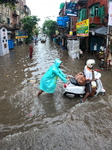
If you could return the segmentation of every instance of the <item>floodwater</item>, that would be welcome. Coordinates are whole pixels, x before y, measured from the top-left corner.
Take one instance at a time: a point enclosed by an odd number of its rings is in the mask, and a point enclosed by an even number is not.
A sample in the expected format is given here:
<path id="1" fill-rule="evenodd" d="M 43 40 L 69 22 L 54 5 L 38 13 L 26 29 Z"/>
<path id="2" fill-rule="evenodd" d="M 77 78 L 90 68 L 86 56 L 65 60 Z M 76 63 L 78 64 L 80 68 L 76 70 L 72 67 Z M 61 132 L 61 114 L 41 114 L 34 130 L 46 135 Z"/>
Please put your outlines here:
<path id="1" fill-rule="evenodd" d="M 60 58 L 63 62 L 64 66 L 62 69 L 64 73 L 70 76 L 75 76 L 78 72 L 83 70 L 85 62 L 85 56 L 80 59 L 72 60 L 68 55 L 66 50 L 62 50 L 60 46 L 59 46 L 47 39 L 46 43 L 42 43 L 39 41 L 34 47 L 34 54 L 32 59 L 29 58 L 29 50 L 28 45 L 22 45 L 16 46 L 14 50 L 10 50 L 10 53 L 0 58 L 0 150 L 112 150 L 112 73 L 110 70 L 106 71 L 101 71 L 103 84 L 106 91 L 106 96 L 99 95 L 96 97 L 91 97 L 83 104 L 79 103 L 80 97 L 73 98 L 65 97 L 62 94 L 62 88 L 64 83 L 59 79 L 56 90 L 54 94 L 43 93 L 39 98 L 36 97 L 37 91 L 38 93 L 39 82 L 42 76 L 53 63 L 55 58 Z M 99 60 L 96 60 L 96 68 L 99 69 L 98 66 Z M 94 56 L 88 55 L 87 57 L 90 58 Z"/>

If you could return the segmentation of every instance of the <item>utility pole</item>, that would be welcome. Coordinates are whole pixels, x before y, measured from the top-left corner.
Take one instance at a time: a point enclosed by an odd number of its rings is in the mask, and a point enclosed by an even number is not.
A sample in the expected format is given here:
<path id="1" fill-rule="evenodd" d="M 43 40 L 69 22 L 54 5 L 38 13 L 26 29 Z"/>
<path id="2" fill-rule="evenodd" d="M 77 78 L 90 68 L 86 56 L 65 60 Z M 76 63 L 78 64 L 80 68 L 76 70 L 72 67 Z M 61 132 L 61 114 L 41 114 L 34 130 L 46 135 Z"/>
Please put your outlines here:
<path id="1" fill-rule="evenodd" d="M 86 53 L 85 58 L 85 64 L 86 64 L 88 52 L 88 40 L 89 34 L 87 38 L 86 36 L 86 48 L 85 55 Z M 88 18 L 88 6 L 86 2 L 86 4 L 87 16 L 87 20 Z"/>
<path id="2" fill-rule="evenodd" d="M 108 55 L 110 51 L 112 42 L 112 14 L 111 16 L 112 12 L 112 1 L 109 1 L 108 4 L 108 13 L 109 15 L 108 20 L 107 31 L 107 35 L 106 48 L 105 61 L 105 69 L 107 69 L 107 63 Z"/>

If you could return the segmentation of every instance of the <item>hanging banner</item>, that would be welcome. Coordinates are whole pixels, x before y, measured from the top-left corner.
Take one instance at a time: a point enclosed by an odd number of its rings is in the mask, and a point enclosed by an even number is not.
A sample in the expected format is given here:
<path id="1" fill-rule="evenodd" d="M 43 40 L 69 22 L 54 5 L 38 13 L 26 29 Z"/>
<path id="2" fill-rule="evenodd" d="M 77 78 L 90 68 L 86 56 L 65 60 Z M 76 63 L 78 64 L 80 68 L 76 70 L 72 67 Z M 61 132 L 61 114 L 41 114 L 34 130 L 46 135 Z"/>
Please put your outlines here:
<path id="1" fill-rule="evenodd" d="M 112 1 L 110 1 L 109 4 L 109 14 L 108 25 L 111 26 L 112 26 Z"/>
<path id="2" fill-rule="evenodd" d="M 81 36 L 86 37 L 84 36 L 89 36 L 89 19 L 85 19 L 87 20 L 84 20 L 80 22 L 76 23 L 76 32 L 77 36 Z"/>
<path id="3" fill-rule="evenodd" d="M 69 16 L 76 16 L 74 17 L 78 16 L 78 7 L 77 3 L 66 3 L 66 15 Z"/>
<path id="4" fill-rule="evenodd" d="M 27 31 L 23 30 L 18 30 L 15 32 L 16 38 L 16 39 L 23 38 L 28 38 Z"/>

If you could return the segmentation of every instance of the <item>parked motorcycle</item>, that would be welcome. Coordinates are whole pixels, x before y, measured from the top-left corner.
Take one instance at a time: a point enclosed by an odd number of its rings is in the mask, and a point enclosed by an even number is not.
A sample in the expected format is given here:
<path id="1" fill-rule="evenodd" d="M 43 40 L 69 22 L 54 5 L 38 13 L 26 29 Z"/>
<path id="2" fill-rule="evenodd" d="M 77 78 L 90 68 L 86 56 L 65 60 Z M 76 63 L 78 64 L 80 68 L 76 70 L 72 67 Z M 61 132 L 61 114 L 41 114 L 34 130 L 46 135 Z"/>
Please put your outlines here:
<path id="1" fill-rule="evenodd" d="M 76 80 L 74 79 L 76 78 L 71 78 L 70 81 L 68 81 L 65 85 L 64 83 L 63 90 L 63 95 L 71 97 L 71 96 L 74 97 L 77 95 L 80 95 L 78 96 L 83 97 L 84 96 L 86 92 L 85 91 L 85 86 L 80 86 L 78 85 Z M 103 95 L 104 95 L 106 91 L 104 88 L 102 83 L 100 79 L 101 77 L 101 73 L 96 71 L 94 71 L 94 75 L 95 79 L 96 79 L 98 80 L 94 81 L 91 82 L 92 86 L 96 86 L 96 92 L 94 96 L 98 96 L 96 95 L 100 93 Z"/>

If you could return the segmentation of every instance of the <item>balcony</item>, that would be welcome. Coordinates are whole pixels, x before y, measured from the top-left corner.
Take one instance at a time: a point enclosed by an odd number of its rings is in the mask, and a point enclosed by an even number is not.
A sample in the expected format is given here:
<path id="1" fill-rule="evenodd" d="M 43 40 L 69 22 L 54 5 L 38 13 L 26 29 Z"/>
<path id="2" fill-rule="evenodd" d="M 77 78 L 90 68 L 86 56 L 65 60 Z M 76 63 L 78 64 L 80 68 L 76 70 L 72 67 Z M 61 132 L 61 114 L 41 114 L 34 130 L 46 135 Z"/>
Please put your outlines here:
<path id="1" fill-rule="evenodd" d="M 24 5 L 23 13 L 24 12 L 26 14 L 31 15 L 31 12 L 28 6 L 26 5 Z"/>
<path id="2" fill-rule="evenodd" d="M 89 19 L 89 23 L 92 24 L 101 24 L 101 18 L 99 17 L 90 17 Z"/>
<path id="3" fill-rule="evenodd" d="M 78 5 L 82 7 L 83 6 L 87 4 L 87 0 L 79 0 L 77 3 Z"/>
<path id="4" fill-rule="evenodd" d="M 18 10 L 14 10 L 12 14 L 15 18 L 16 17 L 20 15 L 19 11 Z"/>
<path id="5" fill-rule="evenodd" d="M 21 27 L 21 25 L 19 24 L 13 24 L 12 27 L 14 30 L 19 30 Z"/>

